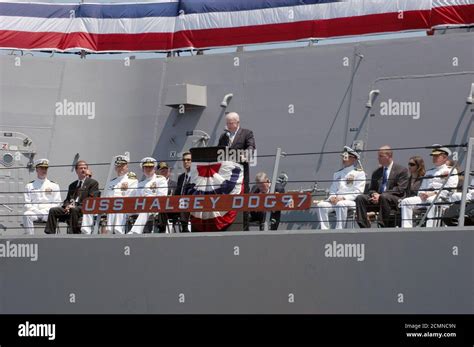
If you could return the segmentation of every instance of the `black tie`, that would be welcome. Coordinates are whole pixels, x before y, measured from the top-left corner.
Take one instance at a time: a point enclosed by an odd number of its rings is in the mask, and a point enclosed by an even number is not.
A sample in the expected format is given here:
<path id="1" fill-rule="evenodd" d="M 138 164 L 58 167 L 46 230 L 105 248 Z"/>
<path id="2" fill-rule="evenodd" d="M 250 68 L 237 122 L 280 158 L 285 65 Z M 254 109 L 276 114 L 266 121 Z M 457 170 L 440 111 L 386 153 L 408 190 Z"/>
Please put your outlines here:
<path id="1" fill-rule="evenodd" d="M 82 186 L 82 182 L 83 181 L 79 180 L 74 193 L 74 199 L 78 198 L 79 194 L 79 191 Z"/>
<path id="2" fill-rule="evenodd" d="M 380 194 L 385 192 L 387 186 L 388 178 L 388 174 L 387 176 L 388 171 L 388 167 L 384 167 L 383 170 L 383 175 L 381 187 L 380 186 L 379 192 Z"/>
<path id="3" fill-rule="evenodd" d="M 189 177 L 186 173 L 185 176 L 182 187 L 181 188 L 181 194 L 182 196 L 184 192 L 188 183 L 189 183 L 189 181 L 190 175 Z"/>

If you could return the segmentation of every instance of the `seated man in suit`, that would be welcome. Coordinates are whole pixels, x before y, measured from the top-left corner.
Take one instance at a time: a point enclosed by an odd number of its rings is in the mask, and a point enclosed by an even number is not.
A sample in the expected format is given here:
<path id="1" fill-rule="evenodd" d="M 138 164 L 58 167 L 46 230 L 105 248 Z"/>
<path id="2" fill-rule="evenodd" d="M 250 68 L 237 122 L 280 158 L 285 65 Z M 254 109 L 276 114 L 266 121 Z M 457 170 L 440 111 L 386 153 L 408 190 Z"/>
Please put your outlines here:
<path id="1" fill-rule="evenodd" d="M 192 156 L 190 152 L 184 152 L 182 155 L 182 164 L 185 171 L 178 176 L 177 185 L 175 190 L 174 195 L 186 195 L 186 187 L 189 183 L 190 179 L 190 172 L 192 161 Z M 188 227 L 190 216 L 190 212 L 183 212 L 179 214 L 179 218 L 181 225 L 181 232 L 189 232 L 189 225 Z"/>
<path id="2" fill-rule="evenodd" d="M 261 172 L 256 175 L 256 185 L 252 186 L 251 193 L 262 193 L 266 194 L 270 193 L 271 182 L 266 173 Z M 264 230 L 264 225 L 266 217 L 266 212 L 256 211 L 251 211 L 250 214 L 250 222 L 258 222 L 260 230 Z M 270 217 L 270 223 L 269 230 L 277 230 L 280 222 L 281 215 L 281 211 L 272 211 Z M 285 191 L 283 187 L 280 183 L 276 183 L 275 188 L 275 193 L 284 193 Z"/>
<path id="3" fill-rule="evenodd" d="M 361 194 L 356 198 L 357 222 L 361 228 L 370 228 L 370 223 L 367 217 L 367 211 L 378 211 L 381 218 L 379 222 L 381 227 L 395 226 L 395 221 L 391 216 L 391 210 L 397 210 L 399 201 L 405 196 L 408 184 L 408 169 L 398 164 L 394 163 L 393 158 L 393 152 L 390 146 L 381 146 L 378 151 L 378 159 L 380 167 L 373 172 L 369 189 L 369 194 Z"/>
<path id="4" fill-rule="evenodd" d="M 49 210 L 47 223 L 45 229 L 45 233 L 50 234 L 55 233 L 58 221 L 69 221 L 70 226 L 73 234 L 80 234 L 82 230 L 85 234 L 90 234 L 92 230 L 92 222 L 91 218 L 85 218 L 82 224 L 82 228 L 79 224 L 79 220 L 82 215 L 82 206 L 83 200 L 89 197 L 93 197 L 99 189 L 99 186 L 97 181 L 87 176 L 88 168 L 88 164 L 83 160 L 79 160 L 75 166 L 75 171 L 79 179 L 69 184 L 67 196 L 61 207 L 54 207 Z"/>

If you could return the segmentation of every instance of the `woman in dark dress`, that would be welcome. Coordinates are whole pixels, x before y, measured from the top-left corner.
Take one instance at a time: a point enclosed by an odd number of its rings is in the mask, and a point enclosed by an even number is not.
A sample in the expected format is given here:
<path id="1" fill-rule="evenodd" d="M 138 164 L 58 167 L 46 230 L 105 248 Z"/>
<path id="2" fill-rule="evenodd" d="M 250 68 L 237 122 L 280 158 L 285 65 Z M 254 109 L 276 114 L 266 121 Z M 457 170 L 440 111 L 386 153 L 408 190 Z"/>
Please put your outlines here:
<path id="1" fill-rule="evenodd" d="M 416 196 L 420 187 L 422 179 L 426 172 L 425 168 L 424 161 L 420 156 L 414 156 L 409 158 L 408 165 L 408 169 L 410 174 L 408 187 L 407 188 L 406 197 Z"/>

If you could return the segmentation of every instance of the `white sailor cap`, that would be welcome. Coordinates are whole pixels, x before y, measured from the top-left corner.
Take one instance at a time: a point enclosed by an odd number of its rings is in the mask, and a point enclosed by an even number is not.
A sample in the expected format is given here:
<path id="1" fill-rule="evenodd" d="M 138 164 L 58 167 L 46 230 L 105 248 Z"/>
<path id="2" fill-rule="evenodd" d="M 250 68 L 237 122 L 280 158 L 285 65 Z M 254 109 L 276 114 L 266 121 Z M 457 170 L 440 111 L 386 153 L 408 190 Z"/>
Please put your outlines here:
<path id="1" fill-rule="evenodd" d="M 156 159 L 155 159 L 151 157 L 146 157 L 142 159 L 140 165 L 142 168 L 145 167 L 156 167 L 157 163 Z"/>
<path id="2" fill-rule="evenodd" d="M 114 162 L 115 166 L 119 166 L 121 165 L 128 164 L 129 160 L 129 158 L 127 156 L 123 155 L 118 155 L 114 157 Z"/>
<path id="3" fill-rule="evenodd" d="M 49 166 L 49 160 L 47 159 L 39 159 L 35 161 L 34 160 L 34 164 L 35 168 L 39 167 L 48 168 Z"/>
<path id="4" fill-rule="evenodd" d="M 430 156 L 442 154 L 446 154 L 446 155 L 450 156 L 452 153 L 450 149 L 439 144 L 433 144 L 432 147 L 432 151 L 430 155 Z"/>
<path id="5" fill-rule="evenodd" d="M 357 159 L 360 159 L 360 155 L 353 149 L 347 146 L 344 146 L 343 151 L 341 154 L 341 156 L 345 156 L 346 154 L 353 157 Z"/>

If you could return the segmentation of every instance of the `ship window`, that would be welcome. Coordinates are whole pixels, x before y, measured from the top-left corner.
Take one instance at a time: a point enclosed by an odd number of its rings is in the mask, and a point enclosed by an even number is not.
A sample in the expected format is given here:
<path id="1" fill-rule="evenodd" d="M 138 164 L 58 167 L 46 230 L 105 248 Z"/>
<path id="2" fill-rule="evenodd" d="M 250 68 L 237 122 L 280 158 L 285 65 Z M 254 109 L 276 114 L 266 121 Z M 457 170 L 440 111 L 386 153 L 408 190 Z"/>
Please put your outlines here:
<path id="1" fill-rule="evenodd" d="M 3 159 L 2 162 L 4 166 L 9 167 L 13 165 L 14 158 L 12 154 L 8 153 L 6 153 L 3 155 Z"/>

